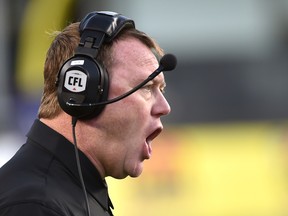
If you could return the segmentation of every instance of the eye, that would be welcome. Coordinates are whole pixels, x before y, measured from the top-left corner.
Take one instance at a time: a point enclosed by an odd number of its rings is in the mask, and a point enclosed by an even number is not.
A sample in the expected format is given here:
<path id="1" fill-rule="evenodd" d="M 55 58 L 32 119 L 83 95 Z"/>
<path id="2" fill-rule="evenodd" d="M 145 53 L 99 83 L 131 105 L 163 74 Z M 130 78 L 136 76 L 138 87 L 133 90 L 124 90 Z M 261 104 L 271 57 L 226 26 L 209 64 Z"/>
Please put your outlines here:
<path id="1" fill-rule="evenodd" d="M 150 92 L 152 91 L 154 86 L 153 83 L 149 83 L 142 87 L 143 90 Z"/>
<path id="2" fill-rule="evenodd" d="M 154 93 L 152 94 L 156 94 L 156 92 L 161 92 L 163 94 L 165 93 L 165 89 L 166 85 L 165 84 L 161 85 L 163 84 L 158 84 L 154 82 L 148 82 L 144 87 L 143 85 L 142 90 L 148 94 L 148 93 L 150 94 Z"/>
<path id="3" fill-rule="evenodd" d="M 161 93 L 164 94 L 165 92 L 165 88 L 163 87 L 161 88 L 160 89 Z"/>
<path id="4" fill-rule="evenodd" d="M 143 86 L 143 89 L 148 92 L 151 92 L 153 88 L 153 85 L 152 84 L 148 84 L 148 85 Z"/>

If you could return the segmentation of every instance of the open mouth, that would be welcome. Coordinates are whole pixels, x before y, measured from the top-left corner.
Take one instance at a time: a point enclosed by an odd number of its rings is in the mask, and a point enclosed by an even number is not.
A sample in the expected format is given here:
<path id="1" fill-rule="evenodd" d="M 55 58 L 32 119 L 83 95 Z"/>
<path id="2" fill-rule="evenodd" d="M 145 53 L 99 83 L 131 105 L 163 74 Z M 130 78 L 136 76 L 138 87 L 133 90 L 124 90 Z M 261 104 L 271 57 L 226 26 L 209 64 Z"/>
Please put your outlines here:
<path id="1" fill-rule="evenodd" d="M 153 140 L 161 133 L 163 129 L 161 128 L 163 127 L 160 127 L 156 129 L 146 138 L 146 153 L 144 158 L 147 159 L 149 159 L 151 157 L 152 153 L 152 145 L 151 145 Z"/>
<path id="2" fill-rule="evenodd" d="M 153 140 L 162 132 L 162 128 L 156 128 L 158 129 L 154 130 L 154 132 L 149 135 L 146 140 L 147 144 L 150 144 L 152 141 Z"/>

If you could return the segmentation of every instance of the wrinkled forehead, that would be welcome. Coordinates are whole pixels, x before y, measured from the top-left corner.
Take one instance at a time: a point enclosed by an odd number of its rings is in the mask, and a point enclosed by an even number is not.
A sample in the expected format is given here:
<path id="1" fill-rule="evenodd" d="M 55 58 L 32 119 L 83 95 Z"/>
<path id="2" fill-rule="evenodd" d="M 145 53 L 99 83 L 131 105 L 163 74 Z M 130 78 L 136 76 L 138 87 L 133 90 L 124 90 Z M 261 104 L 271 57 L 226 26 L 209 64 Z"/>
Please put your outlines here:
<path id="1" fill-rule="evenodd" d="M 114 63 L 118 64 L 120 63 L 125 65 L 128 64 L 132 64 L 139 67 L 151 67 L 157 69 L 154 67 L 158 67 L 159 64 L 154 52 L 147 46 L 139 40 L 131 37 L 132 38 L 127 38 L 123 40 L 116 41 L 113 45 L 111 54 L 113 59 Z"/>

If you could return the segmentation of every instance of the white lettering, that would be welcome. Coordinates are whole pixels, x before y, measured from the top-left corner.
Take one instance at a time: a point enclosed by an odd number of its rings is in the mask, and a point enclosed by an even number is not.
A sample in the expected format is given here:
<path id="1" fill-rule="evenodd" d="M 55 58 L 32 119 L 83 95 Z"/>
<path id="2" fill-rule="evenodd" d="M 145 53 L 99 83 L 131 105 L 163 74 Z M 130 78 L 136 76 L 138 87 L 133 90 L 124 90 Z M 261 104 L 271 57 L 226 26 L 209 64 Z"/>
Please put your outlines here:
<path id="1" fill-rule="evenodd" d="M 75 61 L 71 61 L 71 65 L 83 65 L 84 64 L 84 60 L 73 60 Z"/>
<path id="2" fill-rule="evenodd" d="M 72 92 L 80 92 L 85 91 L 86 88 L 87 76 L 86 74 L 80 71 L 76 70 L 72 70 L 67 72 L 66 72 L 65 76 L 64 87 L 68 90 Z"/>

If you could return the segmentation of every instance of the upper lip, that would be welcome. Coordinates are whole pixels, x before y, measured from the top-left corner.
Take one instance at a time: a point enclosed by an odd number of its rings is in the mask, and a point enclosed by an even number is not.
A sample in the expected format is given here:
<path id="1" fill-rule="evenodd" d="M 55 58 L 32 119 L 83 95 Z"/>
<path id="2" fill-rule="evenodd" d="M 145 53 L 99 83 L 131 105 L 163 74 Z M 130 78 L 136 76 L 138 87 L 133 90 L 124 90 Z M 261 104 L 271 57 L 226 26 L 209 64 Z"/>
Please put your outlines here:
<path id="1" fill-rule="evenodd" d="M 163 128 L 164 127 L 160 126 L 155 129 L 153 131 L 146 139 L 147 142 L 150 142 L 154 139 L 162 132 Z"/>

